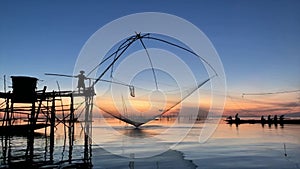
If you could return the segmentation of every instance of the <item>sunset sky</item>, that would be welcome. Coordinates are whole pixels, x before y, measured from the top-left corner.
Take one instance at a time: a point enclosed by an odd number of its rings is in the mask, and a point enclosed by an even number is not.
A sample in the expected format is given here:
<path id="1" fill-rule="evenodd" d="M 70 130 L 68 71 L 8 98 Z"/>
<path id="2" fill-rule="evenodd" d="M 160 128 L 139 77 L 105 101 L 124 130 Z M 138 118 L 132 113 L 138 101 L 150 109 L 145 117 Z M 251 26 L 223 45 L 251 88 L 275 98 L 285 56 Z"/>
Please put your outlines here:
<path id="1" fill-rule="evenodd" d="M 0 91 L 3 91 L 3 76 L 20 75 L 34 76 L 40 78 L 39 86 L 48 85 L 50 90 L 57 89 L 55 81 L 59 81 L 62 89 L 69 90 L 72 85 L 71 79 L 45 76 L 44 73 L 51 73 L 72 74 L 77 57 L 82 47 L 90 36 L 100 28 L 111 21 L 123 16 L 140 12 L 160 12 L 172 14 L 188 20 L 202 30 L 211 41 L 218 53 L 222 61 L 226 75 L 228 95 L 226 106 L 227 115 L 237 112 L 248 114 L 288 113 L 300 112 L 300 92 L 263 95 L 246 95 L 242 98 L 242 93 L 257 93 L 289 91 L 300 90 L 300 0 L 235 0 L 221 1 L 215 0 L 191 1 L 174 1 L 170 0 L 162 1 L 76 1 L 20 1 L 0 0 Z"/>

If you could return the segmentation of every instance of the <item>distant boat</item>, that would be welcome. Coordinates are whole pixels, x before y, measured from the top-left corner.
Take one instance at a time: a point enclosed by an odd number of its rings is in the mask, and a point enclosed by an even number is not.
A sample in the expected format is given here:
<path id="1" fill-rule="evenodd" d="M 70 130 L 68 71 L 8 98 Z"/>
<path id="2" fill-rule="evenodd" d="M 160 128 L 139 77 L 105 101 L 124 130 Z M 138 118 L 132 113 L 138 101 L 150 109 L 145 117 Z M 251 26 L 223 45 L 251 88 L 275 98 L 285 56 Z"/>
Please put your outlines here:
<path id="1" fill-rule="evenodd" d="M 273 121 L 275 120 L 267 121 L 269 120 L 264 120 L 248 119 L 242 119 L 238 120 L 232 119 L 225 119 L 227 120 L 223 120 L 225 121 L 229 124 L 258 124 L 256 123 L 263 124 L 300 124 L 300 119 L 288 119 Z"/>

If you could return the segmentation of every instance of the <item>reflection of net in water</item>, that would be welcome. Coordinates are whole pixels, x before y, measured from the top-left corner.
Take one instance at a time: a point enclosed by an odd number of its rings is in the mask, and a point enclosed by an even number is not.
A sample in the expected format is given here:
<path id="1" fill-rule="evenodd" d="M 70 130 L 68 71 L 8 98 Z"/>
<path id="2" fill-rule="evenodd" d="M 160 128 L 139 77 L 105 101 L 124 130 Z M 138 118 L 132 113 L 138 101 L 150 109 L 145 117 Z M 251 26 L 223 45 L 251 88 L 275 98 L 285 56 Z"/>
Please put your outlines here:
<path id="1" fill-rule="evenodd" d="M 133 125 L 137 127 L 150 121 L 166 113 L 172 113 L 177 114 L 180 109 L 181 102 L 196 91 L 199 88 L 211 79 L 211 77 L 197 79 L 195 79 L 194 74 L 207 73 L 204 69 L 203 62 L 212 68 L 206 61 L 184 45 L 178 41 L 170 42 L 161 38 L 173 39 L 161 35 L 143 34 L 144 35 L 137 34 L 120 43 L 111 49 L 98 66 L 99 66 L 98 72 L 101 73 L 93 85 L 104 79 L 110 79 L 104 90 L 95 85 L 97 92 L 96 104 L 100 109 L 116 118 Z M 172 58 L 166 55 L 178 56 L 183 55 L 178 61 L 168 61 L 164 63 L 160 63 L 162 58 Z M 135 60 L 122 69 L 120 65 L 124 63 L 128 57 L 133 55 L 140 55 L 135 57 Z M 169 75 L 165 72 L 156 67 L 160 64 L 166 67 L 173 67 Z M 168 53 L 163 50 L 155 50 L 147 49 L 148 46 L 154 48 L 158 47 L 167 49 L 173 51 Z M 181 64 L 185 65 L 184 68 L 189 70 L 184 71 L 172 70 Z M 115 72 L 119 69 L 125 72 L 119 74 Z M 128 76 L 129 73 L 131 77 L 124 80 L 123 76 Z M 202 66 L 202 72 L 197 69 Z M 194 66 L 186 66 L 192 63 Z M 180 65 L 177 69 L 181 69 Z"/>

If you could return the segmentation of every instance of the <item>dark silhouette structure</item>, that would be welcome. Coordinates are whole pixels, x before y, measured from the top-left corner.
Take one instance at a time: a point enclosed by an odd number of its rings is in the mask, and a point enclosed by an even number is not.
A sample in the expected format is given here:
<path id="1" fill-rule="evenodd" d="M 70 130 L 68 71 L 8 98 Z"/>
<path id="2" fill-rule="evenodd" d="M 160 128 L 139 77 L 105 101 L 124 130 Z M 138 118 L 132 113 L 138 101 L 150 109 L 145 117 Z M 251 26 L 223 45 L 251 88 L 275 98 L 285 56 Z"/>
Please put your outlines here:
<path id="1" fill-rule="evenodd" d="M 85 97 L 87 101 L 94 96 L 94 91 L 92 96 L 80 94 L 76 94 L 71 91 L 56 91 L 46 92 L 46 86 L 41 90 L 36 90 L 37 78 L 22 76 L 12 76 L 13 91 L 5 92 L 0 92 L 0 98 L 5 101 L 0 104 L 0 112 L 1 122 L 0 131 L 2 150 L 2 156 L 0 159 L 0 163 L 6 168 L 39 168 L 46 165 L 52 165 L 58 167 L 63 164 L 72 166 L 76 168 L 80 168 L 75 166 L 84 166 L 82 168 L 91 168 L 91 141 L 88 136 L 85 136 L 84 157 L 80 162 L 76 161 L 72 158 L 74 138 L 74 124 L 75 120 L 74 97 Z M 64 127 L 65 136 L 68 136 L 68 143 L 64 144 L 64 147 L 68 145 L 69 149 L 68 154 L 68 160 L 63 162 L 55 160 L 54 156 L 55 136 L 55 129 L 58 124 L 62 124 Z M 45 128 L 44 133 L 39 138 L 44 138 L 45 152 L 44 158 L 37 160 L 38 154 L 42 152 L 39 150 L 35 152 L 36 148 L 34 144 L 37 137 L 35 130 Z M 25 148 L 21 147 L 19 153 L 15 154 L 13 150 L 15 149 L 14 144 L 11 143 L 16 140 L 13 137 L 19 136 L 27 138 L 27 144 Z M 86 123 L 91 121 L 89 108 L 86 112 L 85 135 L 89 135 L 91 124 Z M 64 105 L 66 100 L 70 100 L 69 104 Z M 49 126 L 51 130 L 46 130 Z M 64 102 L 61 100 L 65 97 Z M 24 154 L 20 155 L 22 151 Z"/>

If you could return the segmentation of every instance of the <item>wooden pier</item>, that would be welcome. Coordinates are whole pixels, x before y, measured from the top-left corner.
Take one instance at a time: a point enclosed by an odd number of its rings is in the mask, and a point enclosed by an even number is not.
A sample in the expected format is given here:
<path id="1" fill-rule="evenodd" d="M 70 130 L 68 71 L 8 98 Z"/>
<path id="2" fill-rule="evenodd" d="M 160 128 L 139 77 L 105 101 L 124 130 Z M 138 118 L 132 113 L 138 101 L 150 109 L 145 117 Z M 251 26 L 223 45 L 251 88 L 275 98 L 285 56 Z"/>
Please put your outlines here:
<path id="1" fill-rule="evenodd" d="M 69 153 L 70 157 L 68 161 L 72 164 L 72 155 L 74 140 L 74 124 L 78 117 L 75 117 L 74 97 L 83 97 L 85 100 L 85 118 L 84 129 L 85 133 L 84 146 L 84 158 L 83 160 L 85 164 L 91 164 L 91 158 L 91 135 L 92 107 L 93 98 L 95 94 L 92 88 L 87 88 L 81 93 L 70 91 L 46 91 L 47 87 L 45 85 L 42 90 L 36 90 L 37 79 L 32 77 L 18 76 L 12 76 L 13 91 L 4 92 L 0 92 L 0 136 L 8 136 L 19 135 L 26 136 L 29 141 L 27 142 L 26 157 L 26 161 L 30 164 L 34 155 L 34 140 L 35 130 L 44 128 L 44 135 L 50 138 L 50 141 L 46 141 L 47 146 L 50 147 L 50 156 L 46 163 L 54 163 L 53 159 L 55 139 L 55 128 L 58 124 L 62 124 L 67 128 L 69 144 Z M 50 128 L 50 132 L 48 134 L 46 129 L 46 128 Z"/>

